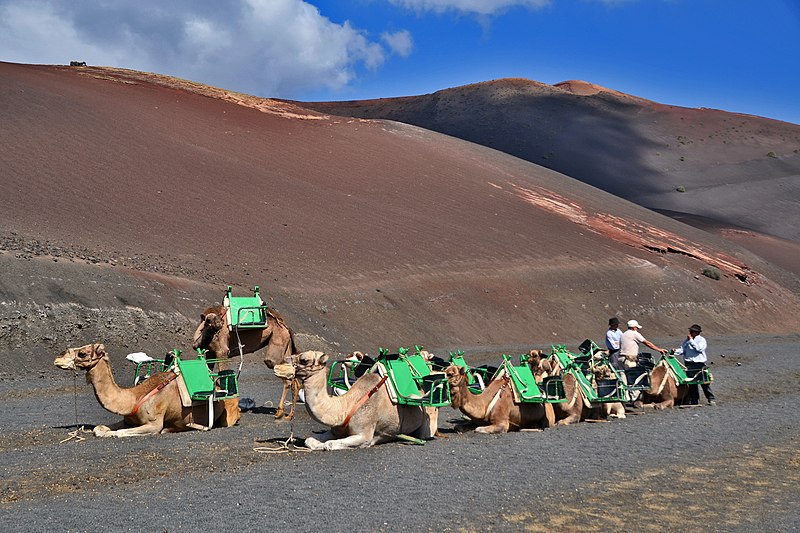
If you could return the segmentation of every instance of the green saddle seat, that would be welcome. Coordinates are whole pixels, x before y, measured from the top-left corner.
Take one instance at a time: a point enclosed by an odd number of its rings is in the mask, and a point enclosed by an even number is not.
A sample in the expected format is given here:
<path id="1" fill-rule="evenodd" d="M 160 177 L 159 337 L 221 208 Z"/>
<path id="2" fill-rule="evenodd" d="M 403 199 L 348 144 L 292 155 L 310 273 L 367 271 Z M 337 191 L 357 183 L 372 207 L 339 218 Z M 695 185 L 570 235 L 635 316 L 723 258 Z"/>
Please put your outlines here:
<path id="1" fill-rule="evenodd" d="M 703 363 L 687 363 L 684 367 L 674 355 L 664 355 L 662 359 L 666 362 L 676 379 L 678 385 L 695 385 L 711 383 L 712 379 L 708 367 Z"/>
<path id="2" fill-rule="evenodd" d="M 532 372 L 528 365 L 513 365 L 508 356 L 503 355 L 503 363 L 499 372 L 506 372 L 510 377 L 516 403 L 541 403 L 545 401 L 546 397 L 540 389 Z"/>
<path id="3" fill-rule="evenodd" d="M 232 287 L 228 286 L 223 302 L 223 306 L 227 308 L 227 320 L 230 329 L 264 329 L 267 325 L 267 307 L 263 302 L 259 293 L 259 286 L 255 286 L 252 296 L 232 296 Z"/>
<path id="4" fill-rule="evenodd" d="M 449 383 L 443 373 L 431 373 L 426 361 L 422 356 L 416 355 L 385 354 L 378 359 L 382 371 L 389 377 L 388 381 L 394 392 L 398 404 L 432 407 L 438 407 L 449 405 L 450 401 Z"/>

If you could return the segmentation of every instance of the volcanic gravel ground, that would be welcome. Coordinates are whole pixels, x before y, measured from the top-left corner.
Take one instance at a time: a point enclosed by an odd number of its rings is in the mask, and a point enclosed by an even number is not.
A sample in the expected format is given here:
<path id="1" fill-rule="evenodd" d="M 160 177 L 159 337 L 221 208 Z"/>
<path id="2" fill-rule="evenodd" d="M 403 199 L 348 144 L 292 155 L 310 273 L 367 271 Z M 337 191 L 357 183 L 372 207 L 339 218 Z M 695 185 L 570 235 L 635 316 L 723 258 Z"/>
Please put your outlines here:
<path id="1" fill-rule="evenodd" d="M 793 530 L 800 526 L 800 417 L 797 412 L 799 371 L 795 363 L 800 336 L 780 337 L 711 339 L 718 406 L 653 411 L 606 423 L 585 423 L 534 433 L 484 435 L 453 430 L 458 413 L 447 407 L 440 411 L 440 427 L 445 437 L 420 446 L 392 443 L 368 449 L 328 452 L 265 453 L 293 437 L 304 438 L 322 429 L 302 408 L 293 422 L 275 421 L 270 401 L 279 397 L 279 382 L 254 356 L 245 363 L 241 382 L 242 396 L 253 397 L 259 407 L 244 413 L 239 427 L 141 438 L 99 439 L 88 433 L 75 433 L 76 409 L 78 426 L 115 422 L 118 417 L 102 410 L 82 376 L 55 369 L 44 376 L 0 382 L 0 395 L 5 407 L 0 415 L 0 460 L 4 474 L 0 500 L 3 531 L 110 530 L 162 531 L 273 530 L 281 529 L 326 531 L 527 529 L 535 531 L 549 528 L 599 530 L 658 525 L 664 529 Z M 131 368 L 116 364 L 118 380 L 130 380 Z M 475 356 L 474 365 L 495 359 Z"/>

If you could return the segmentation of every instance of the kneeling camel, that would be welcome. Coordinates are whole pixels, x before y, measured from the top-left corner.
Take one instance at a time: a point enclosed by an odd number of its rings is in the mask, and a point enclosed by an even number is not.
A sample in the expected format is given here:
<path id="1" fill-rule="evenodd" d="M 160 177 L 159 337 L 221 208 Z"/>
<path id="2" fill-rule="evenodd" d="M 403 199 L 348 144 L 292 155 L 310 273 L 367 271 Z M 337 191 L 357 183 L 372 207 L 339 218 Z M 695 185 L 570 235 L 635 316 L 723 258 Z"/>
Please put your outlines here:
<path id="1" fill-rule="evenodd" d="M 106 410 L 124 417 L 122 421 L 110 426 L 99 425 L 94 428 L 94 434 L 99 437 L 119 437 L 138 436 L 190 430 L 194 419 L 208 420 L 207 406 L 186 407 L 182 405 L 178 384 L 172 372 L 160 372 L 131 388 L 120 387 L 114 379 L 109 358 L 103 344 L 90 344 L 77 348 L 69 348 L 54 359 L 54 365 L 67 370 L 85 370 L 87 382 L 93 385 L 97 399 Z M 214 411 L 217 415 L 214 426 L 223 427 L 236 425 L 240 417 L 237 398 L 214 402 Z"/>
<path id="2" fill-rule="evenodd" d="M 465 368 L 450 364 L 444 371 L 450 384 L 451 407 L 459 409 L 473 421 L 481 425 L 474 431 L 485 433 L 504 433 L 510 431 L 529 429 L 542 429 L 555 426 L 555 417 L 552 403 L 515 403 L 509 380 L 501 378 L 492 380 L 483 391 L 477 394 L 469 391 Z"/>
<path id="3" fill-rule="evenodd" d="M 292 361 L 295 368 L 295 376 L 303 382 L 306 408 L 311 417 L 318 422 L 331 428 L 317 438 L 308 437 L 304 445 L 313 450 L 331 450 L 368 447 L 381 443 L 393 441 L 402 434 L 430 440 L 436 432 L 438 419 L 438 409 L 393 404 L 384 383 L 385 379 L 374 373 L 368 373 L 358 378 L 348 391 L 341 396 L 330 396 L 327 387 L 327 367 L 328 355 L 318 351 L 308 351 L 293 356 Z"/>

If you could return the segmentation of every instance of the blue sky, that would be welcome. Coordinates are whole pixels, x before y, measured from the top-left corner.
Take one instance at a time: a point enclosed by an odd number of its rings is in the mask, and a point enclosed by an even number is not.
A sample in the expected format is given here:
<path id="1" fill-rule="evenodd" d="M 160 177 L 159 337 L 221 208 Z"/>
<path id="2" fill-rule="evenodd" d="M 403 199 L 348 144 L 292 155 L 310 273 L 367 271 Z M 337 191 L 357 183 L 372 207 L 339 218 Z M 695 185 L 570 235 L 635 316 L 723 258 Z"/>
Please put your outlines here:
<path id="1" fill-rule="evenodd" d="M 504 77 L 523 77 L 547 83 L 580 79 L 664 103 L 692 107 L 710 107 L 764 116 L 800 124 L 800 0 L 479 0 L 172 0 L 107 1 L 0 0 L 0 60 L 25 63 L 64 64 L 72 60 L 170 74 L 250 94 L 305 100 L 359 99 L 422 94 L 450 87 Z"/>

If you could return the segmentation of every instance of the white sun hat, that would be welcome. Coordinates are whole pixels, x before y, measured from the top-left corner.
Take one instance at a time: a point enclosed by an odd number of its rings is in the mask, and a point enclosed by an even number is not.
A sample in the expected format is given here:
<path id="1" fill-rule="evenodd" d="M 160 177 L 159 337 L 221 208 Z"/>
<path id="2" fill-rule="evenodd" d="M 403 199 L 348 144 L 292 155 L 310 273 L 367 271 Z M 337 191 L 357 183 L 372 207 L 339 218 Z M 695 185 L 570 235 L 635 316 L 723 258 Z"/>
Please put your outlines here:
<path id="1" fill-rule="evenodd" d="M 627 323 L 627 327 L 630 328 L 640 328 L 641 330 L 642 326 L 635 320 L 629 320 Z"/>

